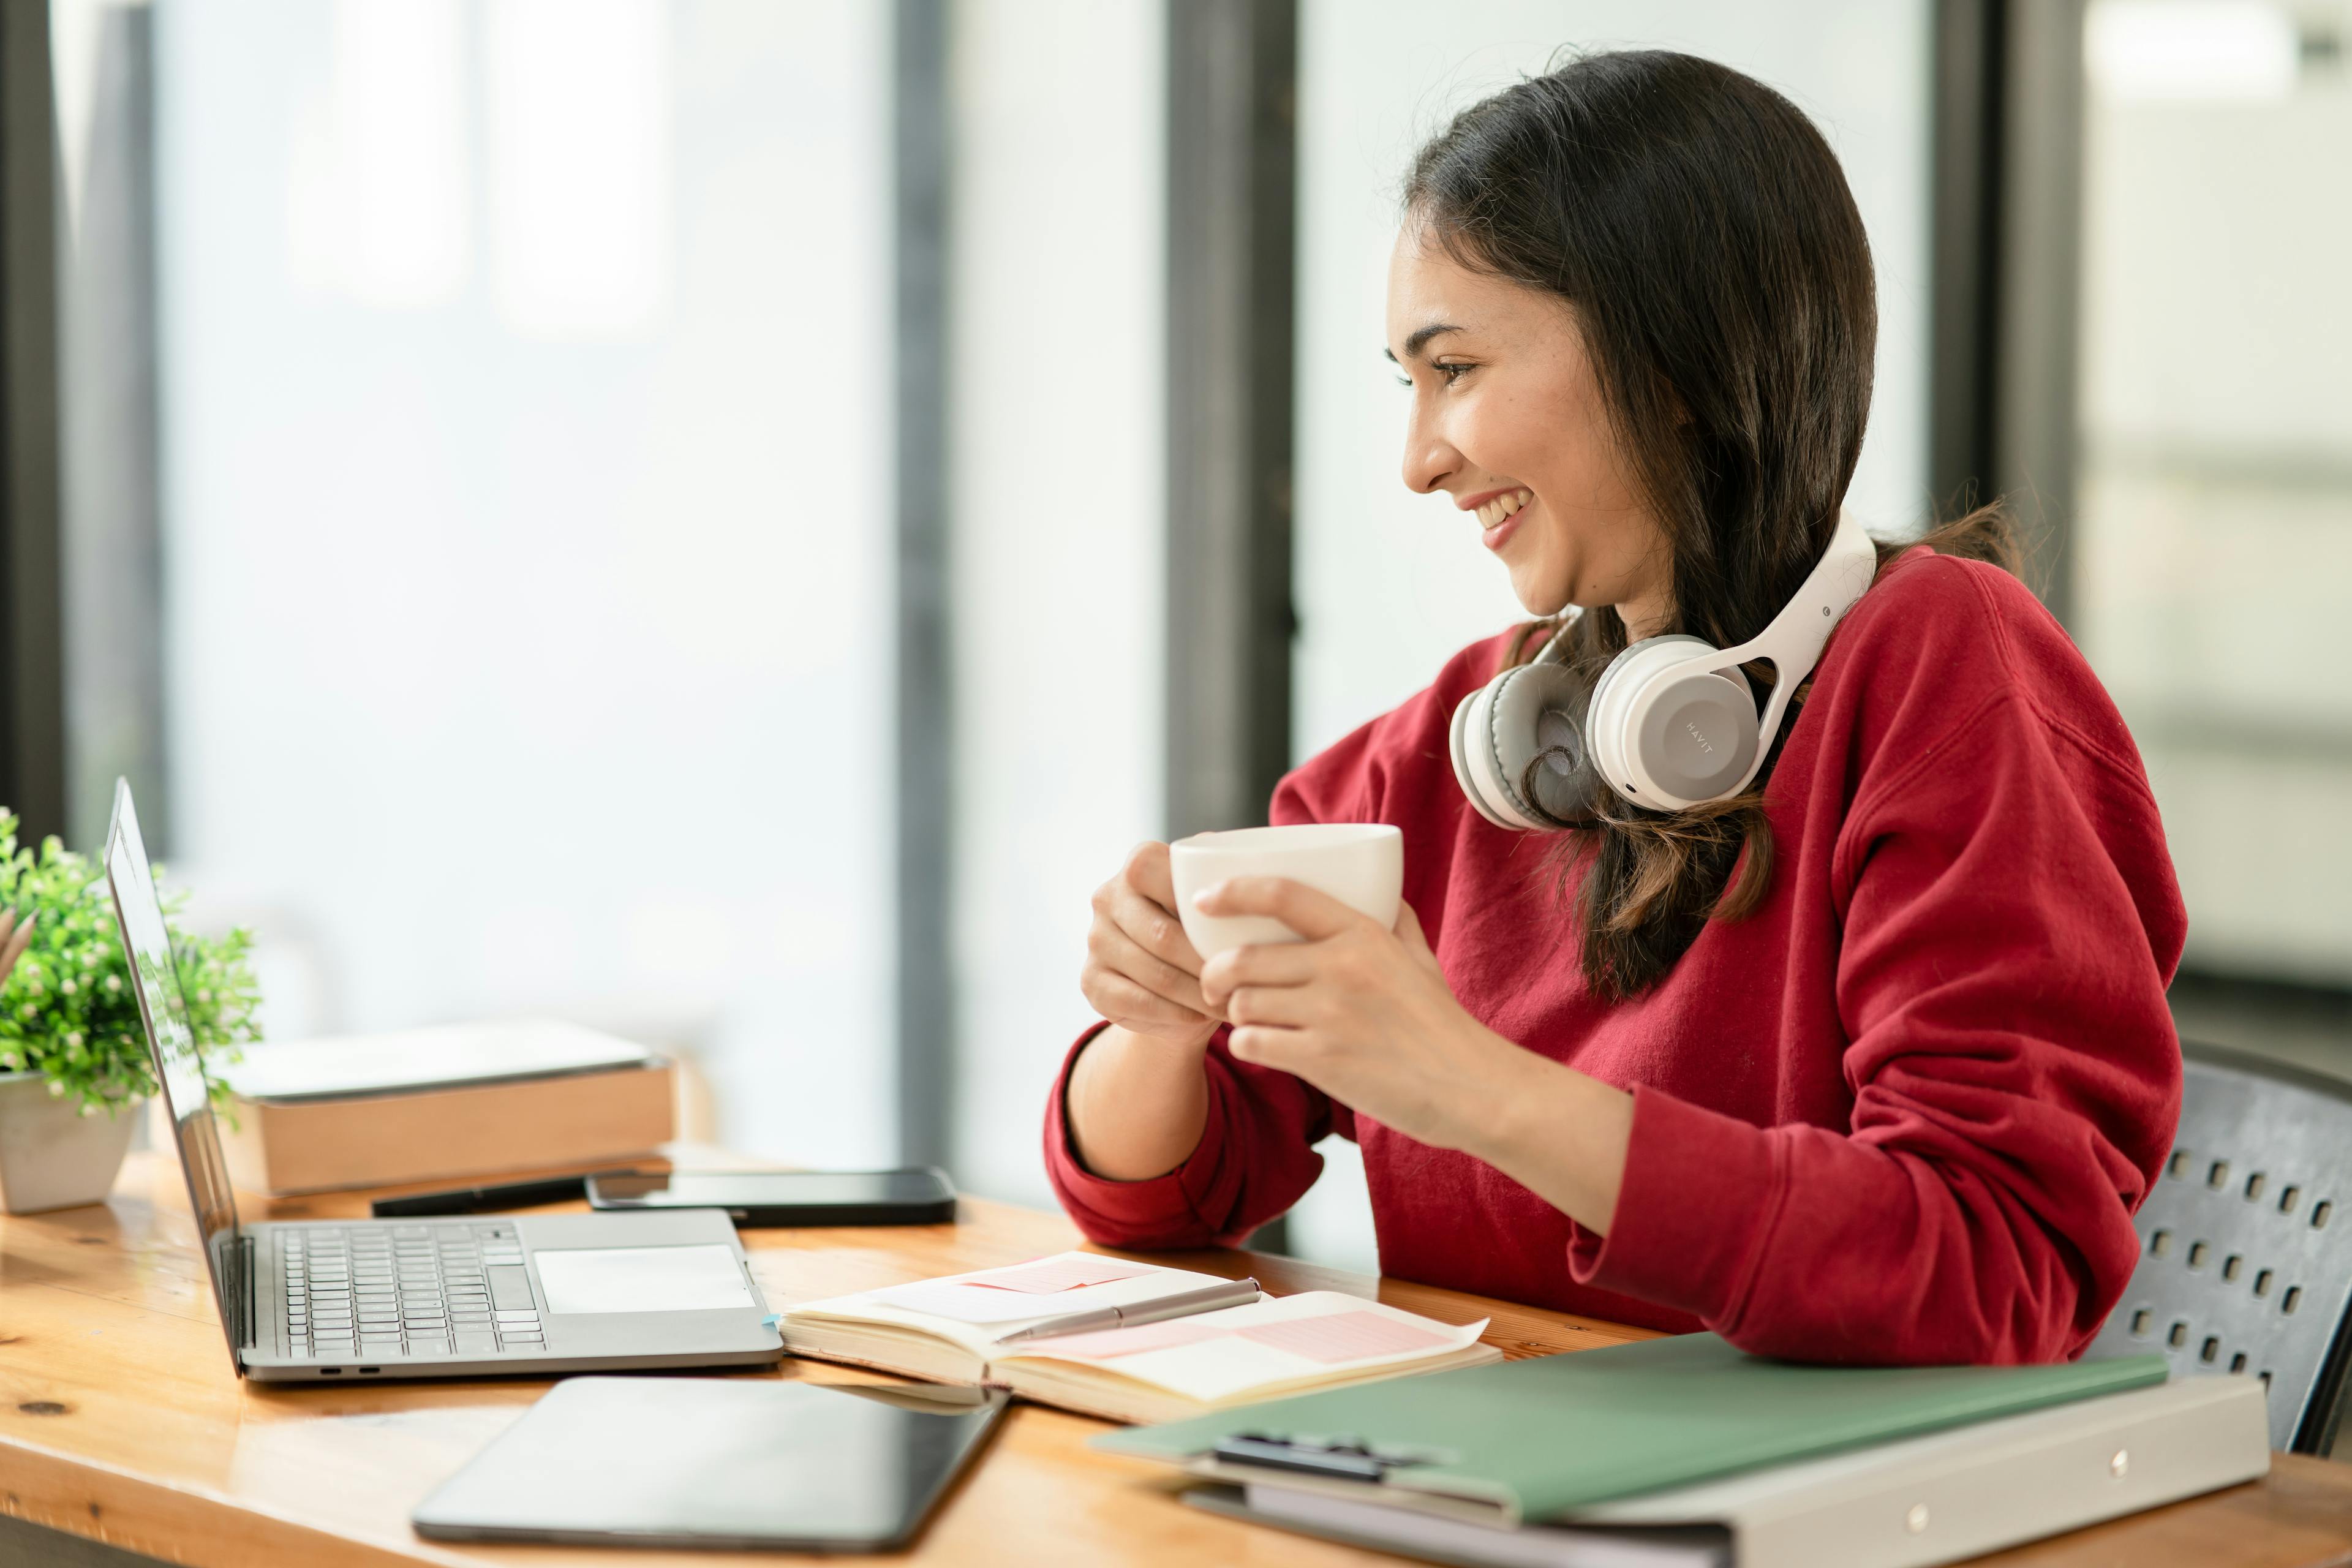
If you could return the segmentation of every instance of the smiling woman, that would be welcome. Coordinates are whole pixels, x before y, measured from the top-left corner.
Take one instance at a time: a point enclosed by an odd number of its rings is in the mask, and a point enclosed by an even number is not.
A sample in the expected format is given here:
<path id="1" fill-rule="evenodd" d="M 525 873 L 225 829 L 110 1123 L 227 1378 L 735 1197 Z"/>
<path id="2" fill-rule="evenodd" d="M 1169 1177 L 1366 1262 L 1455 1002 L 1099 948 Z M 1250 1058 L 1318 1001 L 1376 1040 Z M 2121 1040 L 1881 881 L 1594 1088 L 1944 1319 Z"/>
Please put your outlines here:
<path id="1" fill-rule="evenodd" d="M 1273 821 L 1393 823 L 1404 843 L 1404 907 L 1389 928 L 1294 881 L 1240 877 L 1196 896 L 1206 915 L 1275 917 L 1304 940 L 1198 955 L 1176 921 L 1167 847 L 1147 844 L 1097 892 L 1082 988 L 1106 1021 L 1079 1039 L 1047 1110 L 1046 1159 L 1064 1204 L 1095 1239 L 1138 1247 L 1233 1240 L 1292 1205 L 1321 1168 L 1313 1145 L 1335 1131 L 1360 1145 L 1386 1272 L 1677 1331 L 1706 1326 L 1760 1353 L 1852 1362 L 2024 1361 L 2071 1356 L 2097 1331 L 2137 1258 L 2131 1223 L 2178 1117 L 2179 1052 L 2162 995 L 2183 938 L 2182 907 L 2138 758 L 2110 701 L 2061 629 L 2008 571 L 2000 514 L 1975 514 L 1903 551 L 1873 544 L 1842 511 L 1867 421 L 1876 314 L 1869 249 L 1841 171 L 1817 130 L 1780 94 L 1728 68 L 1679 54 L 1591 55 L 1467 110 L 1414 160 L 1390 272 L 1389 350 L 1412 393 L 1402 478 L 1471 513 L 1535 622 L 1473 643 L 1422 693 L 1298 767 L 1275 794 Z M 1716 749 L 1702 721 L 1736 749 L 1658 788 L 1656 757 Z"/>

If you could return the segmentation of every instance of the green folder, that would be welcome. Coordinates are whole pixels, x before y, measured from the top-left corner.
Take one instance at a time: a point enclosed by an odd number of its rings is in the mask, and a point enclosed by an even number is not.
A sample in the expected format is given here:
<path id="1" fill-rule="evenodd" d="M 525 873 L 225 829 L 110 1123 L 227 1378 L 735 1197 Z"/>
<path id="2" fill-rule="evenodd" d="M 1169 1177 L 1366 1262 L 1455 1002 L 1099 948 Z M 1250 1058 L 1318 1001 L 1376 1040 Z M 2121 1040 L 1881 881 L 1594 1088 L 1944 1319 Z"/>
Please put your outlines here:
<path id="1" fill-rule="evenodd" d="M 2021 1367 L 1855 1368 L 1798 1364 L 1747 1355 L 1714 1334 L 1693 1334 L 1345 1387 L 1096 1437 L 1097 1448 L 1184 1464 L 1209 1454 L 1220 1438 L 1254 1436 L 1315 1448 L 1357 1445 L 1383 1458 L 1384 1488 L 1433 1493 L 1496 1508 L 1508 1522 L 1549 1519 L 1580 1506 L 2165 1382 L 2167 1363 L 2158 1354 Z"/>

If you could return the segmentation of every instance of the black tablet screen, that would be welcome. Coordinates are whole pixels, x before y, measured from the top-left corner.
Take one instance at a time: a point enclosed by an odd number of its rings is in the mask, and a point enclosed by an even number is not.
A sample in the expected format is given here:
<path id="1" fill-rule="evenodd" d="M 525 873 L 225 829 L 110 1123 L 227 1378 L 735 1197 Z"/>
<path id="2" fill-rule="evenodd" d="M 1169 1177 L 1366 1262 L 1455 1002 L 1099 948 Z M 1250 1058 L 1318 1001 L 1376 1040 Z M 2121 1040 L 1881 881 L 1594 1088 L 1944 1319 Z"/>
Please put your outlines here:
<path id="1" fill-rule="evenodd" d="M 437 1539 L 850 1551 L 891 1549 L 908 1541 L 1002 1410 L 1004 1395 L 951 1387 L 840 1387 L 757 1378 L 720 1379 L 575 1377 L 560 1384 L 417 1509 L 412 1519 L 420 1534 Z"/>

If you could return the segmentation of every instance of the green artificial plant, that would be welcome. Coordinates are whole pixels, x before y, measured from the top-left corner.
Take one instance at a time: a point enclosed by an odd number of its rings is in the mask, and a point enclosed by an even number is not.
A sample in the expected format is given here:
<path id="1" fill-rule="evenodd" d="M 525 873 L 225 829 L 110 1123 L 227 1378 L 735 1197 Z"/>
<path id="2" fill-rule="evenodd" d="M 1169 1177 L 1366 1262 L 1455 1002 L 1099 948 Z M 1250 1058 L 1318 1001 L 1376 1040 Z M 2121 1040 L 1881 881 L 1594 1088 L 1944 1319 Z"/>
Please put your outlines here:
<path id="1" fill-rule="evenodd" d="M 80 1114 L 110 1113 L 157 1089 L 106 881 L 99 865 L 48 836 L 36 851 L 18 843 L 19 817 L 0 806 L 0 910 L 12 911 L 18 930 L 31 919 L 19 958 L 0 982 L 0 1070 L 33 1070 L 45 1075 L 51 1095 L 77 1100 Z M 215 940 L 184 931 L 175 918 L 186 902 L 185 889 L 163 891 L 159 889 L 198 1053 L 207 1065 L 238 1059 L 240 1045 L 259 1039 L 254 1017 L 259 996 L 248 960 L 251 934 L 240 927 Z M 216 1072 L 207 1071 L 215 1103 L 224 1104 L 226 1093 Z"/>

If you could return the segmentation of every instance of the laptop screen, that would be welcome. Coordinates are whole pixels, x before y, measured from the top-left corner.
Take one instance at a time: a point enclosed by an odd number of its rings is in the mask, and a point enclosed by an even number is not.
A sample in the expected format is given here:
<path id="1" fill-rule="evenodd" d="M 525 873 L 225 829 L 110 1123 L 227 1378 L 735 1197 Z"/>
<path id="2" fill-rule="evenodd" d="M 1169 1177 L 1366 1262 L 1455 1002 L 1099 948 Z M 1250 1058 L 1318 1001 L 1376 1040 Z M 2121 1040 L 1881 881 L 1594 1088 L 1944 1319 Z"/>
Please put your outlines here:
<path id="1" fill-rule="evenodd" d="M 232 1191 L 163 915 L 157 896 L 127 782 L 119 780 L 105 855 L 107 875 L 150 1048 L 171 1114 L 223 1324 L 234 1359 L 238 1348 L 246 1289 Z"/>

